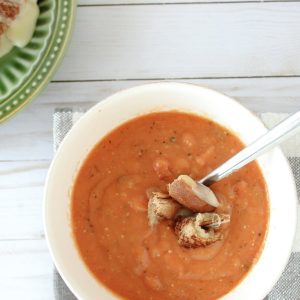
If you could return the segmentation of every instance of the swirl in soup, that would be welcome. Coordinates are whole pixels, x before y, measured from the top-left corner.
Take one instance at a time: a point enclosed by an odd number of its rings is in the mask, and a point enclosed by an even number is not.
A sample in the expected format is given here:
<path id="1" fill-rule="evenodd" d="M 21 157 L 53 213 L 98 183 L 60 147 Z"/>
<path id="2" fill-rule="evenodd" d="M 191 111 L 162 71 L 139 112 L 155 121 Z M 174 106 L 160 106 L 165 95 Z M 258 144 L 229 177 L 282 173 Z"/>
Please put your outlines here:
<path id="1" fill-rule="evenodd" d="M 269 211 L 267 192 L 263 176 L 256 162 L 251 163 L 227 178 L 211 186 L 220 204 L 217 210 L 230 216 L 230 222 L 224 225 L 221 238 L 204 247 L 183 247 L 175 233 L 173 221 L 161 220 L 154 225 L 149 224 L 147 208 L 148 204 L 147 190 L 154 187 L 167 194 L 167 185 L 180 175 L 185 174 L 196 180 L 203 177 L 243 148 L 241 141 L 233 134 L 226 129 L 210 120 L 191 114 L 173 111 L 147 114 L 131 120 L 115 129 L 101 140 L 90 153 L 80 168 L 73 187 L 71 213 L 73 234 L 79 251 L 87 267 L 100 282 L 121 298 L 133 300 L 167 300 L 171 299 L 190 300 L 199 299 L 203 300 L 216 299 L 231 291 L 245 276 L 257 260 L 262 250 L 267 230 Z"/>

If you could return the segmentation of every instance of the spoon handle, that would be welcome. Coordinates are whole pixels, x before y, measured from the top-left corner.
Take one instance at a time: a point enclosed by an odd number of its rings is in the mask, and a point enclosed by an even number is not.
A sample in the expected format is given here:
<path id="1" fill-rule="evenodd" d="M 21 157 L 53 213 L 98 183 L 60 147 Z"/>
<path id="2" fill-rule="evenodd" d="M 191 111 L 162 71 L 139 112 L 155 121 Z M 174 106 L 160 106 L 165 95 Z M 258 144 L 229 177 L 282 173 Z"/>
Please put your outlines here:
<path id="1" fill-rule="evenodd" d="M 293 133 L 291 131 L 300 125 L 300 110 L 294 114 L 290 116 L 274 127 L 266 133 L 260 137 L 248 146 L 239 152 L 216 169 L 203 178 L 198 182 L 208 186 L 226 177 L 234 172 L 238 170 L 250 162 L 277 145 L 289 137 L 288 133 Z"/>

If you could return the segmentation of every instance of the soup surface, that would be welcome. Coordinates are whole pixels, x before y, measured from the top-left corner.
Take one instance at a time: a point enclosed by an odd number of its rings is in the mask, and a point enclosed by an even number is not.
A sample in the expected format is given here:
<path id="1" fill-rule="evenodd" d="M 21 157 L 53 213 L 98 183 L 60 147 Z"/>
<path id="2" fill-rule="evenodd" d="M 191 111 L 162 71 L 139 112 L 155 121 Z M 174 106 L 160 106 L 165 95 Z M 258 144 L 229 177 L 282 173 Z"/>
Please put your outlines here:
<path id="1" fill-rule="evenodd" d="M 211 186 L 221 204 L 220 209 L 231 214 L 231 223 L 226 227 L 224 239 L 204 248 L 189 249 L 179 246 L 172 225 L 167 222 L 162 222 L 150 228 L 147 217 L 147 201 L 146 190 L 154 186 L 166 192 L 166 185 L 181 174 L 186 174 L 195 179 L 200 179 L 244 147 L 239 139 L 226 129 L 211 121 L 194 115 L 174 111 L 148 114 L 134 119 L 118 127 L 99 142 L 91 152 L 83 164 L 77 176 L 72 193 L 72 227 L 75 240 L 83 260 L 97 279 L 122 298 L 133 300 L 159 300 L 178 299 L 183 300 L 202 299 L 216 299 L 232 290 L 248 272 L 257 259 L 262 249 L 267 229 L 269 211 L 266 187 L 260 170 L 256 162 L 251 163 L 238 172 Z"/>

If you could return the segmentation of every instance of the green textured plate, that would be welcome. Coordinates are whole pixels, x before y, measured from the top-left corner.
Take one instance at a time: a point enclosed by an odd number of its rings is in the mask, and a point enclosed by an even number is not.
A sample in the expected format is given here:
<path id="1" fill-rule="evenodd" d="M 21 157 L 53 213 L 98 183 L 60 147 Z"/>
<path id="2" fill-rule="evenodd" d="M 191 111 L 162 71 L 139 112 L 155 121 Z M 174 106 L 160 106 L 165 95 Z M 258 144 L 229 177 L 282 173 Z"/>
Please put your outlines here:
<path id="1" fill-rule="evenodd" d="M 10 117 L 33 99 L 47 84 L 50 80 L 62 59 L 70 38 L 75 18 L 76 4 L 76 0 L 38 0 L 40 12 L 33 38 L 25 48 L 15 48 L 9 53 L 0 59 L 0 122 L 2 122 Z"/>

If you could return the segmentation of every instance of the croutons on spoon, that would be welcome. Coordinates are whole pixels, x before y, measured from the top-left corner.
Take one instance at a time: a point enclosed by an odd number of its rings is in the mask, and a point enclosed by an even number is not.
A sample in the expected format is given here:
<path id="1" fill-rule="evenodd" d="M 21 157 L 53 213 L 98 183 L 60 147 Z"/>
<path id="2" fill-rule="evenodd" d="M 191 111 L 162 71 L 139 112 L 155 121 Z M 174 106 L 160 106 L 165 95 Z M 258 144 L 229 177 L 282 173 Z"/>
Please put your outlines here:
<path id="1" fill-rule="evenodd" d="M 182 205 L 194 211 L 199 212 L 205 212 L 212 211 L 220 205 L 215 195 L 210 188 L 193 180 L 192 178 L 186 175 L 181 175 L 170 184 L 168 186 L 169 195 Z"/>

